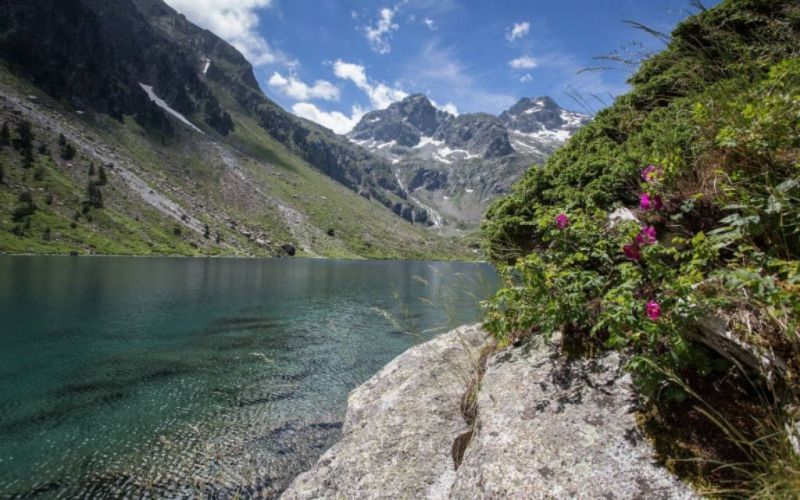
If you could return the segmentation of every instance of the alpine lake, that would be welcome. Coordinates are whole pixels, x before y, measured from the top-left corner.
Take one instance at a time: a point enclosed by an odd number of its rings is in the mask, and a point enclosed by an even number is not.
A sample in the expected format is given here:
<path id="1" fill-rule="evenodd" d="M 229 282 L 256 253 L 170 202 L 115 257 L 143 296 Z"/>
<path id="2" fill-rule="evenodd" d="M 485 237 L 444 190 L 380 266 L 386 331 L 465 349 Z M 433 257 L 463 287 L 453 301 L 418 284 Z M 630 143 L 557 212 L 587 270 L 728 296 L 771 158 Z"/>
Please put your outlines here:
<path id="1" fill-rule="evenodd" d="M 406 349 L 457 326 L 480 321 L 479 302 L 497 290 L 498 277 L 487 264 L 435 262 L 88 257 L 0 257 L 0 498 L 145 497 L 275 497 L 339 438 L 349 392 Z"/>

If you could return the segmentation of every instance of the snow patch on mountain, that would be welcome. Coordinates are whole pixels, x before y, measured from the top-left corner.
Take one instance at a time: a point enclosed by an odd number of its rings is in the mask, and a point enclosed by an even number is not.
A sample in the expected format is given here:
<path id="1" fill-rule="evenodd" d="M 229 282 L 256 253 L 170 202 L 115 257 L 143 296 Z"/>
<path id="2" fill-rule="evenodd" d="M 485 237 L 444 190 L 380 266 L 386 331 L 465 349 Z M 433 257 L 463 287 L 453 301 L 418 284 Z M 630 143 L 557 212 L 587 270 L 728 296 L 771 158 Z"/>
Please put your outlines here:
<path id="1" fill-rule="evenodd" d="M 204 132 L 192 123 L 183 115 L 169 106 L 166 102 L 155 94 L 153 87 L 140 82 L 141 88 L 146 92 L 151 101 L 163 110 L 173 116 L 186 125 L 190 127 L 200 134 L 204 134 Z"/>

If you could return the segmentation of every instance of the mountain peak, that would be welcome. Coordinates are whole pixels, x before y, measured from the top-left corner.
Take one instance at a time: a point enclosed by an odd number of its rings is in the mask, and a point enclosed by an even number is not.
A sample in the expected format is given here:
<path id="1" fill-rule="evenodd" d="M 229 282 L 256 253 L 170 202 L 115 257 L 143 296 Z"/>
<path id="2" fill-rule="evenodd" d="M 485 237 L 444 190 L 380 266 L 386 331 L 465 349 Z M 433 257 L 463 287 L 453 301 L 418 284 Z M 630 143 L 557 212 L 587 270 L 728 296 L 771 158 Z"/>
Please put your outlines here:
<path id="1" fill-rule="evenodd" d="M 556 112 L 561 110 L 560 106 L 549 96 L 542 96 L 534 98 L 526 97 L 521 98 L 516 104 L 503 113 L 516 116 L 528 112 L 535 112 L 541 110 L 555 111 Z"/>
<path id="2" fill-rule="evenodd" d="M 417 103 L 430 104 L 432 105 L 429 99 L 425 94 L 419 93 L 409 95 L 399 102 L 406 103 Z"/>
<path id="3" fill-rule="evenodd" d="M 500 115 L 500 120 L 511 130 L 523 133 L 533 133 L 548 130 L 565 130 L 572 131 L 589 121 L 589 117 L 581 114 L 568 111 L 562 108 L 549 96 L 541 96 L 534 98 L 523 97 L 513 106 Z"/>
<path id="4" fill-rule="evenodd" d="M 393 141 L 403 146 L 412 147 L 419 143 L 421 137 L 426 136 L 431 137 L 442 124 L 453 118 L 451 115 L 434 107 L 428 97 L 423 94 L 418 93 L 407 96 L 402 100 L 390 105 L 387 109 L 374 111 L 366 114 L 349 135 L 351 139 L 360 140 L 366 140 L 373 139 L 382 143 Z"/>

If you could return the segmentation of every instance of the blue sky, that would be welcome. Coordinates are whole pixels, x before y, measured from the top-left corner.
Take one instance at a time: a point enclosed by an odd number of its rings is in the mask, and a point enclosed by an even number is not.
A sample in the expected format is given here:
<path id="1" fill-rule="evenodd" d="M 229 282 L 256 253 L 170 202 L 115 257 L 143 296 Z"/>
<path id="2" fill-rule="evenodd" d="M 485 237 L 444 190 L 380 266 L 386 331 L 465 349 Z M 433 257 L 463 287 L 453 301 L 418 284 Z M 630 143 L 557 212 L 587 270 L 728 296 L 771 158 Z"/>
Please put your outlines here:
<path id="1" fill-rule="evenodd" d="M 629 73 L 621 69 L 577 74 L 580 69 L 602 64 L 592 58 L 615 51 L 657 50 L 665 46 L 655 38 L 625 25 L 622 20 L 632 19 L 667 33 L 690 12 L 688 0 L 291 0 L 165 0 L 191 20 L 235 44 L 254 65 L 257 78 L 267 95 L 286 109 L 343 133 L 350 129 L 365 112 L 384 107 L 410 93 L 425 93 L 440 107 L 457 113 L 480 112 L 500 113 L 522 97 L 549 95 L 565 107 L 582 112 L 582 107 L 567 95 L 578 92 L 596 109 L 626 90 L 625 80 Z M 705 0 L 704 5 L 711 6 L 719 1 Z M 642 46 L 630 46 L 631 42 L 641 42 Z"/>

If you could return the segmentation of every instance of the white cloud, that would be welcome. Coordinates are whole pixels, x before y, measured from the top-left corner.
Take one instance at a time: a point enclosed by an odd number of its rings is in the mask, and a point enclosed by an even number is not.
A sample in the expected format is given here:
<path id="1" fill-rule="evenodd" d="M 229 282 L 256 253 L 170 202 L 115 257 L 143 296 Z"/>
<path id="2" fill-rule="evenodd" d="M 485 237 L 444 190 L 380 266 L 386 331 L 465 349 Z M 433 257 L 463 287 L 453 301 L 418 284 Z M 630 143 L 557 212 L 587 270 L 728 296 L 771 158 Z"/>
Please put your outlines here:
<path id="1" fill-rule="evenodd" d="M 506 37 L 508 41 L 512 42 L 517 39 L 522 38 L 528 35 L 530 30 L 530 22 L 522 22 L 520 23 L 516 23 L 507 31 Z"/>
<path id="2" fill-rule="evenodd" d="M 437 26 L 436 26 L 434 21 L 430 18 L 425 18 L 423 21 L 426 26 L 432 31 L 434 31 L 438 30 Z"/>
<path id="3" fill-rule="evenodd" d="M 511 68 L 518 69 L 532 69 L 537 67 L 538 63 L 536 59 L 529 56 L 525 55 L 510 61 L 508 63 Z"/>
<path id="4" fill-rule="evenodd" d="M 429 99 L 432 105 L 436 108 L 456 116 L 458 116 L 459 112 L 457 107 L 454 103 L 450 102 L 444 105 L 439 105 L 435 100 Z"/>
<path id="5" fill-rule="evenodd" d="M 269 86 L 289 97 L 299 101 L 305 101 L 315 99 L 334 101 L 340 100 L 340 90 L 333 84 L 325 80 L 318 80 L 312 85 L 308 85 L 293 75 L 285 77 L 278 72 L 275 72 L 268 82 Z"/>
<path id="6" fill-rule="evenodd" d="M 443 110 L 453 115 L 458 116 L 459 112 L 455 104 L 451 103 L 448 103 L 442 107 Z"/>
<path id="7" fill-rule="evenodd" d="M 520 82 L 525 83 L 529 83 L 533 81 L 533 77 L 528 73 L 529 74 L 526 74 L 520 78 Z"/>
<path id="8" fill-rule="evenodd" d="M 272 48 L 266 40 L 258 34 L 257 29 L 259 22 L 257 10 L 271 7 L 272 0 L 165 0 L 170 6 L 187 16 L 189 20 L 209 30 L 229 42 L 239 50 L 252 64 L 257 66 L 278 63 L 292 65 L 297 64 L 279 51 Z"/>
<path id="9" fill-rule="evenodd" d="M 365 113 L 359 106 L 353 106 L 351 116 L 347 116 L 339 111 L 328 112 L 321 110 L 313 104 L 304 102 L 294 104 L 292 110 L 294 114 L 312 121 L 330 129 L 339 134 L 345 134 L 354 128 L 364 115 Z"/>
<path id="10" fill-rule="evenodd" d="M 374 82 L 370 81 L 366 74 L 364 66 L 352 63 L 348 63 L 338 59 L 334 64 L 334 73 L 338 78 L 350 81 L 367 94 L 373 107 L 377 109 L 384 109 L 394 102 L 404 99 L 408 94 L 400 89 L 391 87 L 381 82 Z"/>
<path id="11" fill-rule="evenodd" d="M 372 109 L 385 109 L 391 104 L 408 96 L 407 93 L 397 88 L 393 88 L 383 83 L 370 80 L 366 73 L 366 69 L 361 65 L 338 60 L 332 64 L 335 77 L 351 82 L 368 96 Z M 294 114 L 315 122 L 330 129 L 339 134 L 344 134 L 353 129 L 367 111 L 359 106 L 353 106 L 350 116 L 338 111 L 326 111 L 309 102 L 298 102 L 291 107 Z M 270 86 L 283 89 L 292 88 L 292 77 L 286 78 L 276 72 L 270 80 Z M 306 90 L 301 85 L 296 85 L 296 95 L 300 95 Z M 315 87 L 322 82 L 317 81 Z M 333 86 L 328 81 L 324 83 Z M 457 111 L 453 105 L 451 109 Z M 311 92 L 307 93 L 311 98 Z M 309 90 L 313 88 L 306 86 Z"/>
<path id="12" fill-rule="evenodd" d="M 393 19 L 398 7 L 392 8 L 385 7 L 379 10 L 379 18 L 374 26 L 367 26 L 363 28 L 365 34 L 373 50 L 381 54 L 386 54 L 391 52 L 391 45 L 389 42 L 389 37 L 392 31 L 399 29 L 399 25 L 394 22 Z"/>

